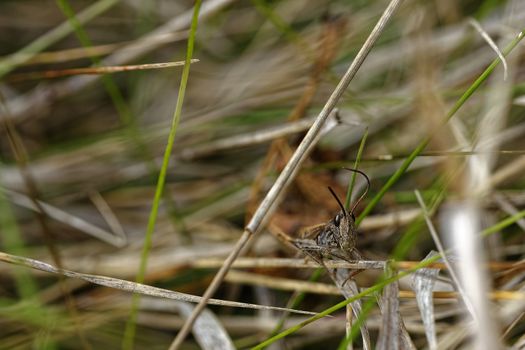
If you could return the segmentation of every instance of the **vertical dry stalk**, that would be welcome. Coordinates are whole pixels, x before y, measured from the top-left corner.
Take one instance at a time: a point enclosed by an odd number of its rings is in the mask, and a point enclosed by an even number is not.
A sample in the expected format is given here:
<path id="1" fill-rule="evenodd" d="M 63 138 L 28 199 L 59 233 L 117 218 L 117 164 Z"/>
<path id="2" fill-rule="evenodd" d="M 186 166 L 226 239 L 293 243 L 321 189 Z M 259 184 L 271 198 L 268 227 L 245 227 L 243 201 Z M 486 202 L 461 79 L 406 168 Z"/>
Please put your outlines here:
<path id="1" fill-rule="evenodd" d="M 441 218 L 447 237 L 458 249 L 459 260 L 458 267 L 460 279 L 468 300 L 472 303 L 473 313 L 473 322 L 471 326 L 475 339 L 475 349 L 500 349 L 501 345 L 497 335 L 495 318 L 490 305 L 486 297 L 489 287 L 486 272 L 482 271 L 484 262 L 484 250 L 481 239 L 477 233 L 480 232 L 480 209 L 475 200 L 468 199 L 460 201 L 455 201 L 447 204 L 443 211 Z"/>
<path id="2" fill-rule="evenodd" d="M 496 161 L 498 145 L 482 146 L 484 141 L 493 138 L 496 133 L 504 127 L 511 100 L 512 79 L 506 81 L 501 81 L 501 76 L 496 75 L 491 78 L 491 84 L 487 98 L 485 113 L 481 116 L 477 130 L 479 140 L 469 140 L 469 147 L 487 152 L 476 154 L 468 159 L 466 170 L 463 175 L 465 186 L 459 191 L 461 198 L 447 205 L 442 217 L 448 240 L 457 247 L 459 276 L 466 298 L 471 305 L 467 305 L 472 311 L 473 321 L 470 326 L 474 339 L 474 348 L 479 349 L 499 349 L 503 348 L 500 338 L 498 326 L 498 315 L 494 313 L 493 306 L 487 299 L 487 295 L 491 288 L 491 279 L 489 274 L 483 267 L 486 262 L 486 251 L 483 240 L 478 234 L 484 214 L 483 206 L 483 200 L 491 191 L 492 184 L 490 174 Z M 492 49 L 496 46 L 483 30 L 478 26 L 477 28 L 491 45 Z M 516 20 L 510 11 L 507 20 L 510 24 Z M 501 58 L 505 70 L 503 75 L 506 80 L 507 69 L 505 60 Z M 496 48 L 498 57 L 502 56 L 500 50 Z M 476 148 L 476 143 L 481 145 Z"/>
<path id="3" fill-rule="evenodd" d="M 262 227 L 269 215 L 277 205 L 284 191 L 291 182 L 303 162 L 318 141 L 324 123 L 330 114 L 334 112 L 335 106 L 363 63 L 368 54 L 394 12 L 403 0 L 392 0 L 385 10 L 351 64 L 306 135 L 268 193 L 259 206 L 253 217 L 247 225 L 241 237 L 205 292 L 201 300 L 183 326 L 171 345 L 170 350 L 178 349 L 189 332 L 195 321 L 209 299 L 215 292 L 233 263 L 245 245 Z"/>
<path id="4" fill-rule="evenodd" d="M 442 244 L 437 232 L 432 223 L 431 219 L 431 215 L 426 207 L 420 192 L 417 189 L 415 192 L 416 198 L 418 202 L 422 209 L 425 220 L 435 245 L 441 255 L 444 262 L 447 268 L 454 285 L 463 301 L 467 309 L 471 314 L 474 318 L 474 310 L 471 302 L 463 288 L 460 282 L 460 280 L 456 273 L 456 269 L 452 265 Z"/>

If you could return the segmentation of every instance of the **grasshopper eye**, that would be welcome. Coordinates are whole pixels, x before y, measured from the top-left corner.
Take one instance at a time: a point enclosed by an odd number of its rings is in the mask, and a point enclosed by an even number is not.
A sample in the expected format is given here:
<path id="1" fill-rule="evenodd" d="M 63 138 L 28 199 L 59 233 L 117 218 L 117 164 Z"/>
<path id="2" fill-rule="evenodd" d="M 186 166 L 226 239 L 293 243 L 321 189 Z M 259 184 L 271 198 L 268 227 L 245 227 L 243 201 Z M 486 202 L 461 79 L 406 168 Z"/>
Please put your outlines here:
<path id="1" fill-rule="evenodd" d="M 340 225 L 341 215 L 339 214 L 337 214 L 334 219 L 334 224 L 338 227 Z"/>

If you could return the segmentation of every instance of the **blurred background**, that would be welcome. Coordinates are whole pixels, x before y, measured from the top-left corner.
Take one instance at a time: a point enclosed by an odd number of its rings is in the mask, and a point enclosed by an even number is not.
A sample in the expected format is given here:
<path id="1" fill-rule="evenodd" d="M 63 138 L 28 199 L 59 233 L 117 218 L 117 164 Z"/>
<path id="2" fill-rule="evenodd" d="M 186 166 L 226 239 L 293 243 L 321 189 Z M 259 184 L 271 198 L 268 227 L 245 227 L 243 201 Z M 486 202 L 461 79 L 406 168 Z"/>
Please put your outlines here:
<path id="1" fill-rule="evenodd" d="M 141 0 L 57 1 L 44 0 L 0 1 L 0 92 L 1 96 L 0 159 L 0 240 L 2 252 L 44 261 L 74 271 L 135 281 L 139 267 L 145 233 L 178 93 L 182 67 L 127 71 L 109 74 L 80 74 L 67 70 L 95 66 L 119 66 L 184 61 L 194 1 Z M 426 148 L 360 224 L 357 247 L 368 260 L 420 260 L 436 248 L 413 190 L 419 190 L 441 233 L 451 215 L 439 203 L 473 201 L 483 229 L 519 212 L 525 204 L 524 177 L 525 92 L 522 43 L 508 56 L 505 69 L 501 63 L 444 127 L 445 121 L 453 105 L 498 55 L 491 45 L 504 49 L 523 28 L 525 3 L 521 1 L 410 1 L 402 3 L 338 105 L 339 122 L 330 124 L 262 233 L 253 240 L 244 253 L 248 258 L 304 257 L 281 236 L 298 237 L 304 228 L 330 220 L 340 208 L 326 188 L 330 185 L 344 202 L 350 173 L 341 167 L 353 167 L 362 138 L 367 135 L 359 167 L 371 180 L 371 191 L 354 212 L 357 216 L 422 141 L 432 136 Z M 231 250 L 247 222 L 345 72 L 388 3 L 384 1 L 310 0 L 206 0 L 201 7 L 192 65 L 148 262 L 146 284 L 201 296 L 220 264 L 211 258 L 224 258 Z M 130 293 L 3 263 L 1 279 L 0 336 L 5 348 L 71 348 L 120 348 L 131 305 Z M 285 307 L 295 289 L 284 283 L 285 279 L 306 282 L 312 269 L 254 267 L 231 271 L 215 298 Z M 185 318 L 183 308 L 163 299 L 143 298 L 140 308 L 135 348 L 166 349 Z M 251 347 L 270 336 L 282 314 L 211 306 L 213 312 L 237 348 Z M 468 323 L 458 297 L 434 300 L 435 331 L 441 348 L 461 348 L 469 343 Z M 288 337 L 277 346 L 284 349 L 336 348 L 346 332 L 344 311 Z M 517 222 L 481 241 L 484 260 L 510 262 L 523 260 L 525 221 Z M 498 311 L 498 336 L 506 346 L 524 344 L 523 294 L 513 294 L 516 300 L 492 299 L 488 307 Z M 416 348 L 428 348 L 428 338 L 413 294 L 400 300 L 400 313 Z M 524 290 L 524 268 L 487 273 L 479 265 L 472 272 L 480 274 L 487 288 L 515 291 Z M 320 293 L 307 283 L 305 299 L 297 308 L 319 312 L 342 300 L 326 275 L 318 281 L 326 288 Z M 366 320 L 374 340 L 381 325 L 381 312 L 375 307 Z M 359 287 L 373 286 L 380 271 L 365 271 L 357 277 Z M 365 181 L 358 177 L 350 204 L 364 191 Z M 446 271 L 440 281 L 445 291 L 455 289 Z M 189 337 L 184 348 L 197 348 L 197 339 Z M 305 317 L 290 316 L 288 327 Z M 409 280 L 400 283 L 402 289 L 410 290 Z M 73 30 L 67 21 L 75 14 Z"/>

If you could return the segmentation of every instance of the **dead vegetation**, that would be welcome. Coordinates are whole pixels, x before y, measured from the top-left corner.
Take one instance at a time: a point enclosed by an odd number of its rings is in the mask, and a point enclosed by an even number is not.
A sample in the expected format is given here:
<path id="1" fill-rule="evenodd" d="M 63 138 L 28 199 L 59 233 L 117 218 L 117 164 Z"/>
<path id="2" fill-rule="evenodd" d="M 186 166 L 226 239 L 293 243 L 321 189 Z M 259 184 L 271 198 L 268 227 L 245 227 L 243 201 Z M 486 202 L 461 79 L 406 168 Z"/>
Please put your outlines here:
<path id="1" fill-rule="evenodd" d="M 525 346 L 525 270 L 523 150 L 525 90 L 523 64 L 524 2 L 510 0 L 501 2 L 405 1 L 394 12 L 361 65 L 355 59 L 389 2 L 358 2 L 318 0 L 249 1 L 207 0 L 202 3 L 192 58 L 187 55 L 193 11 L 192 1 L 39 1 L 28 0 L 0 2 L 0 78 L 0 267 L 2 271 L 0 347 L 12 349 L 41 348 L 177 348 L 174 338 L 179 333 L 182 348 L 226 349 L 239 348 L 311 349 L 315 348 L 366 349 L 519 349 Z M 351 175 L 343 169 L 357 166 L 371 178 L 370 193 L 356 209 L 357 248 L 363 259 L 354 261 L 324 254 L 325 271 L 289 243 L 308 227 L 332 221 L 341 208 L 326 187 L 345 199 Z M 171 124 L 176 132 L 162 193 L 158 185 Z M 212 298 L 191 329 L 189 321 L 207 289 Z M 179 89 L 185 59 L 193 58 L 186 88 Z M 349 203 L 355 203 L 367 184 L 358 176 Z M 185 92 L 180 122 L 172 122 L 179 92 Z M 332 100 L 338 84 L 342 84 L 340 98 Z M 314 128 L 320 133 L 303 146 Z M 215 275 L 217 291 L 208 289 Z M 186 339 L 179 331 L 193 329 Z"/>

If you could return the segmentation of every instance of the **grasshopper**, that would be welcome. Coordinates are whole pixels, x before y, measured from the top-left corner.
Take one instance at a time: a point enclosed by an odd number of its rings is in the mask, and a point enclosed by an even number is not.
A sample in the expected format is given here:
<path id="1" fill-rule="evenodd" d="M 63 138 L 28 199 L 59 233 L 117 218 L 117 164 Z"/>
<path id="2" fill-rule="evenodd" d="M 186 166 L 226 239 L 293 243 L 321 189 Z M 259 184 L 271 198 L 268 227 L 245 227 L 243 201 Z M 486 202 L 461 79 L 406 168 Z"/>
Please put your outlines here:
<path id="1" fill-rule="evenodd" d="M 367 180 L 367 187 L 365 191 L 356 202 L 349 212 L 344 208 L 344 206 L 331 187 L 327 187 L 341 209 L 331 220 L 325 223 L 311 227 L 305 231 L 302 238 L 289 240 L 292 244 L 308 256 L 321 265 L 326 266 L 323 260 L 335 258 L 344 260 L 349 262 L 362 259 L 361 255 L 356 248 L 356 240 L 357 234 L 355 226 L 355 220 L 354 211 L 357 206 L 366 195 L 370 187 L 370 181 L 367 175 L 361 171 L 356 169 L 344 168 L 344 169 L 361 174 Z M 357 271 L 350 276 L 351 277 L 357 273 Z"/>

